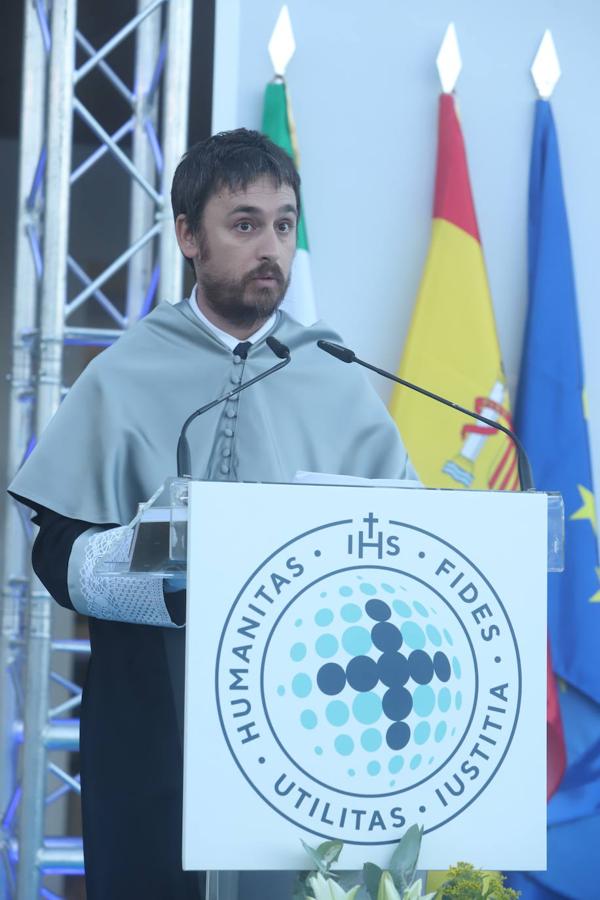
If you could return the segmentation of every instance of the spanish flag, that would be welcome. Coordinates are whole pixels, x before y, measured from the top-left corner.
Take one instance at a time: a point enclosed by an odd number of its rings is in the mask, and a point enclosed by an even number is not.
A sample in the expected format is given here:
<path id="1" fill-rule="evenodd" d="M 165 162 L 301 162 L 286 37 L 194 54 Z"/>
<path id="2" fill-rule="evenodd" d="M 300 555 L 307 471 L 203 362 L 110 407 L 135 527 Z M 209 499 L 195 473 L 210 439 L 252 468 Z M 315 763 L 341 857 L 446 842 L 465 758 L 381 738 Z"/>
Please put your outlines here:
<path id="1" fill-rule="evenodd" d="M 509 397 L 501 360 L 489 288 L 469 178 L 465 148 L 453 96 L 445 93 L 440 97 L 438 149 L 431 243 L 398 375 L 427 388 L 504 425 L 511 426 Z M 424 485 L 431 487 L 513 490 L 518 488 L 517 460 L 513 444 L 506 435 L 398 385 L 392 395 L 390 410 L 400 429 L 411 459 Z"/>

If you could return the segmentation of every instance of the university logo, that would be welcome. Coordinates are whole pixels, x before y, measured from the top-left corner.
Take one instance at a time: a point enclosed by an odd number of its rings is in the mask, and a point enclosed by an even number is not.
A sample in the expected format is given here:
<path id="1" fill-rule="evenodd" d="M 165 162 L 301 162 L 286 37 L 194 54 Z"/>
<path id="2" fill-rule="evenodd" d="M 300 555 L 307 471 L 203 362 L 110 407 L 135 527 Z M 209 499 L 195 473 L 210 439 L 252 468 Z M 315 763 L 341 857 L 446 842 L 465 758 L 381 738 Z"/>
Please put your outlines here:
<path id="1" fill-rule="evenodd" d="M 514 632 L 500 598 L 483 572 L 458 549 L 439 536 L 399 521 L 383 520 L 371 511 L 359 519 L 326 523 L 294 538 L 259 564 L 235 599 L 221 634 L 216 667 L 216 698 L 223 734 L 236 764 L 257 794 L 282 816 L 314 835 L 360 844 L 394 843 L 407 823 L 422 823 L 426 832 L 441 827 L 468 807 L 494 778 L 510 746 L 520 710 L 521 670 Z"/>

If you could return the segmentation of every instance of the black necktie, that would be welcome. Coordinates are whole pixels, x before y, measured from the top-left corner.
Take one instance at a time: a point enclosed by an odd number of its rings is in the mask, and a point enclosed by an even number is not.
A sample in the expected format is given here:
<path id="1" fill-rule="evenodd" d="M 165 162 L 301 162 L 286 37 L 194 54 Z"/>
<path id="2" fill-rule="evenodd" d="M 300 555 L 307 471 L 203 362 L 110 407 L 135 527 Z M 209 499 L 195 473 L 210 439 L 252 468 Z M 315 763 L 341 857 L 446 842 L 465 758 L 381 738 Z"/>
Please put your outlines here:
<path id="1" fill-rule="evenodd" d="M 233 349 L 233 354 L 239 357 L 243 360 L 247 359 L 248 352 L 252 344 L 248 341 L 237 343 L 237 346 Z"/>

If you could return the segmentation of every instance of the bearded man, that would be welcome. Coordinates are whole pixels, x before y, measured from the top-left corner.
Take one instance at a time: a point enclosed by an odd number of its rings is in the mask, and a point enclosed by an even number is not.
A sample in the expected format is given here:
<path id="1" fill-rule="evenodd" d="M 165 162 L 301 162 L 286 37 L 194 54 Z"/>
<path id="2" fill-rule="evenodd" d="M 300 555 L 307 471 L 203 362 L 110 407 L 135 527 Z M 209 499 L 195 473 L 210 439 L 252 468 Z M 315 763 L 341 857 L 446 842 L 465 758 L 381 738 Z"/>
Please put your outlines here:
<path id="1" fill-rule="evenodd" d="M 97 562 L 138 509 L 174 471 L 176 445 L 181 425 L 196 408 L 265 370 L 276 361 L 265 339 L 272 335 L 291 349 L 291 365 L 195 420 L 189 432 L 193 477 L 212 480 L 289 482 L 298 469 L 370 477 L 415 477 L 396 429 L 378 397 L 357 369 L 341 367 L 317 348 L 316 341 L 341 339 L 321 322 L 307 329 L 279 309 L 290 279 L 300 207 L 300 179 L 288 155 L 259 133 L 242 129 L 217 135 L 192 147 L 178 166 L 171 189 L 178 246 L 195 271 L 196 285 L 190 297 L 175 304 L 163 302 L 87 367 L 44 432 L 36 448 L 10 485 L 11 494 L 32 509 L 39 531 L 33 550 L 34 569 L 57 603 L 89 616 L 91 657 L 81 710 L 81 777 L 87 900 L 180 900 L 202 896 L 199 878 L 181 869 L 182 739 L 180 724 L 185 643 L 185 590 L 170 591 L 158 580 L 109 579 L 97 574 Z M 252 534 L 252 510 L 241 511 Z"/>

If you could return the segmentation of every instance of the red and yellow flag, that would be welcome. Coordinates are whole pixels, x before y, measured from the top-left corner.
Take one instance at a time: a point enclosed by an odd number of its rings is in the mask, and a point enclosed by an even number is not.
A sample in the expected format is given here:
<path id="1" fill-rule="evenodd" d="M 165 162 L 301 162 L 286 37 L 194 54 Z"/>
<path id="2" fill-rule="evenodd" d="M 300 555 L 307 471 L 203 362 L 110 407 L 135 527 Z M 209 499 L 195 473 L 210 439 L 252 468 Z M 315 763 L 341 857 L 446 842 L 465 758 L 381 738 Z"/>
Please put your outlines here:
<path id="1" fill-rule="evenodd" d="M 509 397 L 501 359 L 488 281 L 471 189 L 463 138 L 453 96 L 445 93 L 440 97 L 437 165 L 431 243 L 398 375 L 512 428 Z M 516 453 L 511 440 L 505 435 L 398 385 L 390 401 L 390 410 L 399 427 L 415 468 L 425 486 L 510 490 L 519 489 Z M 548 655 L 548 797 L 555 791 L 564 769 L 564 745 L 556 688 Z M 428 889 L 440 886 L 429 879 Z"/>
<path id="2" fill-rule="evenodd" d="M 485 265 L 470 184 L 464 143 L 453 96 L 445 93 L 440 98 L 437 166 L 431 243 L 398 375 L 503 424 L 511 426 L 509 397 L 502 365 Z M 390 410 L 398 425 L 417 472 L 425 486 L 508 490 L 518 488 L 516 456 L 512 442 L 502 433 L 398 385 L 392 395 Z"/>

